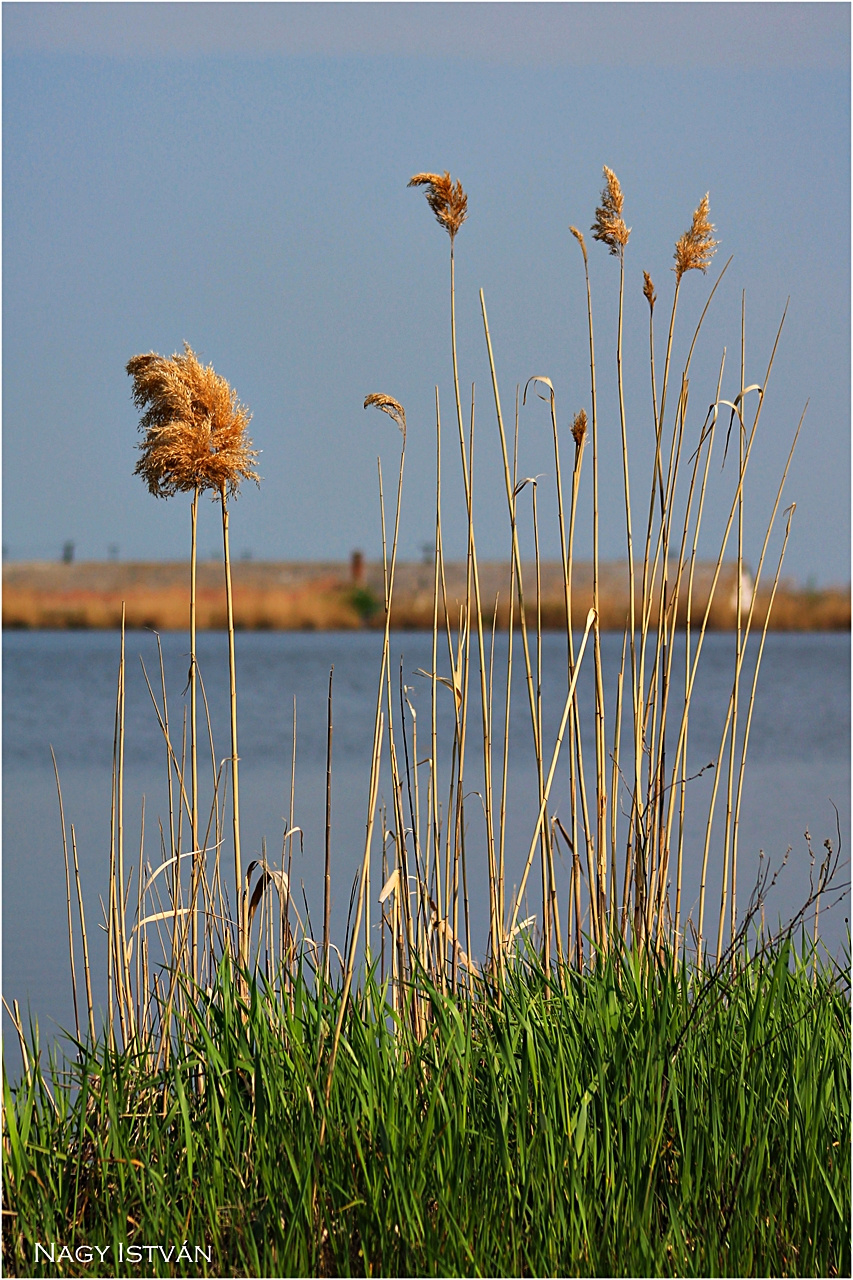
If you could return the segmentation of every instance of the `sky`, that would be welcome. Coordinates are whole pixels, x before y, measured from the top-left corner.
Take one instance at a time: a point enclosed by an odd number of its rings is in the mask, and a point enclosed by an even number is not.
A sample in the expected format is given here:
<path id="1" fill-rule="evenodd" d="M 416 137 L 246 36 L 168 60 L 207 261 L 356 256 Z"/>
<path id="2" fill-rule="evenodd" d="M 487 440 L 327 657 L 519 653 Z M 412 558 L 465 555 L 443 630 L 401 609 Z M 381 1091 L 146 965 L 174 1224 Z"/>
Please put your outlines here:
<path id="1" fill-rule="evenodd" d="M 781 506 L 797 502 L 784 573 L 806 584 L 850 581 L 850 10 L 847 4 L 336 4 L 3 4 L 3 545 L 5 558 L 58 560 L 67 541 L 78 559 L 185 559 L 189 546 L 189 499 L 155 500 L 134 473 L 139 437 L 125 364 L 140 351 L 176 352 L 186 340 L 250 406 L 261 486 L 244 485 L 231 514 L 234 555 L 273 560 L 345 560 L 356 547 L 372 558 L 382 555 L 377 457 L 387 505 L 392 506 L 401 442 L 391 420 L 362 404 L 371 392 L 390 394 L 405 405 L 408 424 L 400 556 L 419 560 L 435 534 L 435 387 L 441 408 L 443 517 L 447 555 L 465 556 L 465 522 L 450 359 L 448 240 L 409 177 L 448 170 L 468 192 L 468 219 L 455 241 L 459 368 L 466 423 L 475 391 L 475 514 L 480 558 L 506 559 L 509 545 L 502 468 L 478 294 L 484 290 L 506 423 L 532 374 L 553 381 L 565 473 L 572 471 L 571 419 L 591 402 L 584 263 L 568 226 L 584 230 L 590 255 L 601 443 L 601 556 L 624 556 L 625 524 L 616 370 L 619 264 L 589 232 L 608 165 L 625 191 L 624 399 L 635 522 L 646 520 L 654 434 L 643 270 L 655 280 L 655 369 L 660 388 L 674 284 L 672 250 L 706 191 L 719 246 L 708 274 L 688 273 L 681 286 L 673 347 L 674 386 L 713 285 L 731 257 L 695 344 L 684 433 L 694 449 L 725 358 L 721 396 L 732 401 L 740 388 L 742 318 L 745 382 L 766 388 L 745 490 L 745 556 L 755 566 L 795 427 L 808 406 Z M 547 406 L 530 393 L 519 409 L 519 475 L 537 477 L 542 555 L 558 555 L 553 443 Z M 702 551 L 713 555 L 726 519 L 732 460 L 711 475 Z M 591 554 L 590 466 L 585 460 L 576 544 L 580 558 Z M 199 553 L 218 554 L 217 510 L 204 504 Z M 520 505 L 526 549 L 532 547 L 530 487 Z M 770 553 L 777 555 L 784 521 L 778 517 Z M 788 306 L 769 378 L 768 360 Z"/>

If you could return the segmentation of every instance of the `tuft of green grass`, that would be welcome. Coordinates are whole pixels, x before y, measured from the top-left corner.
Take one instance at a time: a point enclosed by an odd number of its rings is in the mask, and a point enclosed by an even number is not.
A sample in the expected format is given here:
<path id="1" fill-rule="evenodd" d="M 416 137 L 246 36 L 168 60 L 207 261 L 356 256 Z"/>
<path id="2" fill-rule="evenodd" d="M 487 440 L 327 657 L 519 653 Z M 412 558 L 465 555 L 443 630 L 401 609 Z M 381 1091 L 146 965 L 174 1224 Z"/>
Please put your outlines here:
<path id="1" fill-rule="evenodd" d="M 188 989 L 169 1062 L 157 1072 L 131 1049 L 116 1054 L 105 1041 L 82 1048 L 75 1063 L 38 1070 L 38 1047 L 19 1086 L 4 1085 L 5 1127 L 3 1261 L 8 1276 L 57 1273 L 35 1259 L 36 1243 L 101 1246 L 106 1256 L 62 1273 L 115 1274 L 119 1247 L 162 1244 L 142 1269 L 153 1275 L 569 1275 L 850 1274 L 850 1019 L 848 989 L 838 976 L 804 963 L 787 942 L 709 973 L 613 951 L 590 971 L 556 976 L 534 966 L 510 968 L 500 992 L 484 983 L 451 997 L 420 976 L 416 996 L 430 1012 L 420 1037 L 410 1017 L 392 1015 L 385 990 L 369 974 L 347 1005 L 327 1103 L 324 1086 L 341 994 L 299 969 L 287 1000 L 257 978 L 239 982 L 224 961 L 211 994 Z M 173 1260 L 184 1241 L 204 1249 L 189 1269 Z"/>

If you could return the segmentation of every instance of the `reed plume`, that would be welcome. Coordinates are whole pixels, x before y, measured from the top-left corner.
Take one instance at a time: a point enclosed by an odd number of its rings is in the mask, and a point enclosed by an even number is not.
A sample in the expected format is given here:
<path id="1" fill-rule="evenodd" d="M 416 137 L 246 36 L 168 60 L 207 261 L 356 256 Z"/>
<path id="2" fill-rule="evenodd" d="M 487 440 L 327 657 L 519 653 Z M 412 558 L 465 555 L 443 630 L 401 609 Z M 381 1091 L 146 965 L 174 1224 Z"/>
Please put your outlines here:
<path id="1" fill-rule="evenodd" d="M 630 231 L 622 217 L 624 199 L 620 184 L 614 172 L 605 165 L 603 169 L 606 181 L 601 198 L 601 204 L 596 210 L 595 221 L 592 225 L 593 238 L 606 244 L 613 255 L 620 256 L 628 242 Z M 572 229 L 577 238 L 582 238 Z"/>
<path id="2" fill-rule="evenodd" d="M 706 193 L 694 213 L 690 229 L 681 236 L 676 243 L 674 257 L 676 265 L 673 269 L 679 282 L 685 273 L 692 269 L 698 269 L 705 273 L 718 244 L 713 238 L 714 225 L 709 222 L 709 193 Z"/>
<path id="3" fill-rule="evenodd" d="M 651 311 L 653 312 L 656 299 L 656 294 L 652 280 L 648 272 L 643 271 L 644 281 L 643 293 L 647 300 Z"/>
<path id="4" fill-rule="evenodd" d="M 583 443 L 587 429 L 587 415 L 585 409 L 581 408 L 574 418 L 571 430 L 571 433 L 576 445 L 580 448 Z"/>
<path id="5" fill-rule="evenodd" d="M 199 362 L 191 347 L 185 342 L 184 351 L 167 358 L 152 352 L 131 358 L 126 368 L 133 381 L 133 401 L 144 412 L 138 427 L 144 434 L 135 474 L 141 475 L 155 497 L 168 497 L 178 492 L 211 491 L 218 495 L 224 488 L 233 497 L 244 478 L 259 481 L 251 466 L 257 455 L 246 432 L 251 415 L 226 380 Z"/>
<path id="6" fill-rule="evenodd" d="M 452 182 L 449 172 L 445 171 L 443 175 L 424 173 L 414 175 L 407 184 L 409 187 L 426 185 L 428 189 L 426 195 L 427 201 L 438 222 L 449 233 L 452 242 L 467 216 L 467 198 L 460 181 Z"/>

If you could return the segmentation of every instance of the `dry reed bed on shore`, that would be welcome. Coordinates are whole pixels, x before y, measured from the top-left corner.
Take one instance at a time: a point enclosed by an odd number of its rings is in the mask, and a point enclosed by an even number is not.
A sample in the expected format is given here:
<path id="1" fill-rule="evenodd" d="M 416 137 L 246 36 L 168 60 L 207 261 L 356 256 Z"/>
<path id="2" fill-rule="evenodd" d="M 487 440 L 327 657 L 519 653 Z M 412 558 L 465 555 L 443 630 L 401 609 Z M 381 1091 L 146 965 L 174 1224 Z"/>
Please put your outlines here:
<path id="1" fill-rule="evenodd" d="M 82 562 L 71 566 L 19 562 L 3 568 L 3 629 L 119 629 L 123 601 L 128 629 L 185 630 L 188 564 Z M 383 627 L 382 564 L 369 562 L 356 579 L 346 563 L 301 564 L 253 562 L 236 564 L 233 569 L 235 626 L 242 630 L 344 630 Z M 805 588 L 784 580 L 777 591 L 768 629 L 779 631 L 843 631 L 851 629 L 850 587 Z M 431 630 L 433 621 L 432 566 L 404 563 L 398 566 L 391 628 L 406 630 Z M 622 631 L 628 611 L 625 565 L 602 564 L 600 592 L 601 630 Z M 205 562 L 198 567 L 197 625 L 203 630 L 226 628 L 227 618 L 219 567 Z M 558 562 L 541 563 L 541 621 L 544 630 L 565 629 L 563 575 Z M 485 562 L 479 566 L 484 610 L 491 616 L 497 599 L 498 627 L 506 628 L 509 611 L 505 566 Z M 707 621 L 710 630 L 730 630 L 736 624 L 736 576 L 734 566 L 726 565 Z M 575 564 L 571 624 L 580 631 L 592 602 L 592 567 Z M 457 611 L 465 596 L 465 564 L 446 564 L 448 593 Z M 705 608 L 712 565 L 697 568 L 694 602 L 697 608 Z M 758 592 L 755 620 L 759 627 L 765 622 L 769 590 Z M 526 609 L 528 626 L 536 627 L 536 592 Z M 535 588 L 535 565 L 523 564 L 524 577 Z M 685 625 L 686 605 L 681 600 L 675 622 L 680 629 Z M 651 622 L 657 624 L 657 602 L 652 603 Z M 438 620 L 444 626 L 445 612 L 442 600 Z"/>

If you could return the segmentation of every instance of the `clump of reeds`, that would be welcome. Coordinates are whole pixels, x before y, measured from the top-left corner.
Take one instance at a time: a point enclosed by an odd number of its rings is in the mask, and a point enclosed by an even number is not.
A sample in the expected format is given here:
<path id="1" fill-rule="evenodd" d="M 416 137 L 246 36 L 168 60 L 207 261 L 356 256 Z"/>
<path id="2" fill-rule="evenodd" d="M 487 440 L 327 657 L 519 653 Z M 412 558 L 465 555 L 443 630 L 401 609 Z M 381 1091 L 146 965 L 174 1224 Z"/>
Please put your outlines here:
<path id="1" fill-rule="evenodd" d="M 464 592 L 448 592 L 442 525 L 442 430 L 436 391 L 436 484 L 432 642 L 427 735 L 402 672 L 395 688 L 390 650 L 407 431 L 404 407 L 386 393 L 366 396 L 401 429 L 402 445 L 389 550 L 381 464 L 379 478 L 384 574 L 384 632 L 371 751 L 365 838 L 338 979 L 330 936 L 332 684 L 329 680 L 323 946 L 292 903 L 296 705 L 289 814 L 278 868 L 261 852 L 243 873 L 240 855 L 233 617 L 226 499 L 254 474 L 247 413 L 227 384 L 192 354 L 136 357 L 129 364 L 144 437 L 139 471 L 157 496 L 192 492 L 190 798 L 169 722 L 163 666 L 157 710 L 168 755 L 170 814 L 157 869 L 139 863 L 134 924 L 123 854 L 124 635 L 117 693 L 113 841 L 110 872 L 107 1035 L 96 1036 L 74 827 L 70 832 L 84 954 L 89 1039 L 71 1082 L 43 1076 L 14 1009 L 26 1072 L 18 1095 L 6 1091 L 6 1186 L 15 1222 L 4 1216 L 5 1261 L 20 1266 L 22 1242 L 87 1229 L 87 1242 L 183 1239 L 191 1231 L 215 1252 L 214 1274 L 491 1272 L 680 1274 L 849 1271 L 849 1008 L 843 978 L 817 961 L 817 915 L 831 888 L 839 855 L 830 842 L 796 926 L 813 913 L 812 955 L 794 957 L 790 938 L 764 932 L 765 874 L 745 911 L 737 912 L 738 819 L 761 658 L 794 510 L 790 507 L 775 572 L 763 575 L 799 423 L 766 525 L 749 597 L 744 593 L 744 487 L 777 346 L 759 383 L 747 384 L 743 321 L 739 378 L 724 396 L 724 357 L 705 413 L 693 412 L 689 378 L 695 345 L 725 268 L 713 285 L 679 373 L 672 372 L 677 302 L 687 272 L 706 272 L 716 247 L 706 195 L 675 247 L 675 278 L 661 381 L 656 361 L 654 284 L 646 271 L 653 453 L 636 556 L 621 335 L 627 247 L 623 189 L 609 167 L 592 233 L 620 262 L 615 358 L 623 464 L 628 596 L 620 672 L 607 704 L 601 646 L 598 479 L 600 422 L 589 257 L 581 231 L 590 373 L 589 402 L 571 417 L 572 478 L 564 494 L 557 390 L 551 377 L 531 377 L 507 432 L 484 296 L 480 300 L 508 509 L 507 669 L 496 661 L 497 611 L 484 617 L 474 526 L 474 394 L 463 412 L 457 357 L 454 252 L 468 197 L 448 173 L 414 175 L 450 242 L 450 353 L 468 532 Z M 221 501 L 229 629 L 235 913 L 220 875 L 219 777 L 211 744 L 215 797 L 203 839 L 197 797 L 195 671 L 195 559 L 197 498 L 207 490 Z M 731 694 L 720 710 L 721 736 L 702 850 L 686 847 L 688 737 L 693 690 L 730 539 L 736 526 L 736 622 Z M 566 663 L 558 733 L 546 741 L 537 478 L 518 476 L 518 437 L 530 387 L 550 411 L 565 605 Z M 538 808 L 510 877 L 508 765 L 516 620 L 519 628 Z M 712 453 L 720 431 L 737 432 L 712 580 L 699 594 L 696 577 Z M 572 630 L 576 522 L 591 444 L 593 597 L 581 637 Z M 586 752 L 578 681 L 591 637 L 594 753 Z M 469 919 L 475 881 L 488 885 L 488 938 L 479 949 Z M 702 857 L 697 919 L 681 903 L 684 860 Z M 716 940 L 704 928 L 712 851 L 722 881 Z M 190 904 L 184 905 L 180 874 L 182 814 L 192 819 Z M 532 572 L 522 566 L 519 536 L 528 501 L 535 553 Z M 760 631 L 745 712 L 741 681 L 752 632 Z M 552 797 L 559 770 L 568 778 L 568 813 L 559 813 Z M 560 840 L 571 857 L 568 895 L 557 880 Z M 162 968 L 151 962 L 148 937 L 164 926 Z M 684 667 L 676 669 L 673 630 L 685 623 Z M 713 839 L 719 785 L 727 807 L 722 838 Z M 471 739 L 481 735 L 482 775 L 471 776 Z M 439 698 L 449 699 L 449 741 L 439 735 Z M 71 874 L 63 815 L 69 930 L 72 918 Z M 194 925 L 188 964 L 184 921 Z M 127 1053 L 115 1053 L 117 1019 Z"/>
<path id="2" fill-rule="evenodd" d="M 675 276 L 661 377 L 654 326 L 657 296 L 650 273 L 643 272 L 643 292 L 649 307 L 649 374 L 654 452 L 639 523 L 632 503 L 627 398 L 623 380 L 623 301 L 630 230 L 624 220 L 625 196 L 614 172 L 607 167 L 592 237 L 619 260 L 619 304 L 615 356 L 623 467 L 627 597 L 621 665 L 614 690 L 607 690 L 601 650 L 602 619 L 598 490 L 601 420 L 589 256 L 582 232 L 570 229 L 582 252 L 589 356 L 589 398 L 569 419 L 571 467 L 563 467 L 557 381 L 538 374 L 516 398 L 514 424 L 507 429 L 484 295 L 480 299 L 506 502 L 508 553 L 505 604 L 484 609 L 474 521 L 474 397 L 463 407 L 458 366 L 455 297 L 455 239 L 467 216 L 467 194 L 448 174 L 418 173 L 412 179 L 450 240 L 450 347 L 456 427 L 467 520 L 466 572 L 461 589 L 448 589 L 442 521 L 442 427 L 436 391 L 436 485 L 432 628 L 428 724 L 419 721 L 413 691 L 392 673 L 390 646 L 407 436 L 406 413 L 396 398 L 374 392 L 363 403 L 392 417 L 402 436 L 393 525 L 388 533 L 381 464 L 379 482 L 384 574 L 384 634 L 370 760 L 364 846 L 340 962 L 340 986 L 327 1020 L 328 1048 L 319 1098 L 328 1107 L 352 999 L 358 999 L 360 963 L 374 967 L 398 1022 L 421 1040 L 435 1017 L 431 991 L 457 996 L 487 980 L 500 997 L 515 969 L 534 963 L 560 987 L 617 953 L 649 968 L 665 955 L 674 967 L 685 961 L 688 940 L 697 966 L 730 957 L 743 920 L 737 910 L 738 826 L 748 743 L 764 639 L 780 578 L 791 513 L 774 573 L 764 569 L 790 460 L 784 469 L 757 559 L 751 596 L 744 595 L 744 480 L 753 452 L 775 345 L 760 383 L 747 384 L 743 332 L 740 378 L 724 395 L 725 361 L 699 415 L 690 396 L 691 363 L 703 323 L 726 268 L 712 285 L 681 370 L 674 370 L 677 303 L 687 273 L 707 270 L 716 246 L 707 195 L 675 247 Z M 188 1008 L 183 981 L 209 983 L 223 954 L 235 956 L 243 984 L 258 967 L 280 998 L 290 1000 L 301 956 L 332 1000 L 337 977 L 330 934 L 332 678 L 329 683 L 323 936 L 316 940 L 292 901 L 290 877 L 294 838 L 295 709 L 290 811 L 277 867 L 262 848 L 244 870 L 240 847 L 235 665 L 227 500 L 254 472 L 247 413 L 228 384 L 187 350 L 168 359 L 150 353 L 129 362 L 143 435 L 138 471 L 157 495 L 192 493 L 190 795 L 168 715 L 164 677 L 156 703 L 169 761 L 170 816 L 161 865 L 138 878 L 135 924 L 124 920 L 129 899 L 123 857 L 123 655 L 117 700 L 115 830 L 110 906 L 110 1026 L 116 1012 L 127 1043 L 142 1026 L 161 1063 L 169 1054 L 171 1019 Z M 234 906 L 220 872 L 222 781 L 211 742 L 214 795 L 206 831 L 202 831 L 196 764 L 195 559 L 197 499 L 206 490 L 221 502 L 229 630 Z M 689 712 L 705 636 L 712 622 L 730 540 L 735 541 L 736 625 L 731 695 L 721 711 L 721 737 L 702 849 L 687 848 Z M 544 479 L 518 476 L 519 437 L 531 387 L 550 414 L 564 596 L 565 684 L 555 692 L 545 688 L 538 492 Z M 523 671 L 537 811 L 520 851 L 509 846 L 509 751 L 514 669 Z M 720 434 L 733 432 L 724 534 L 713 552 L 711 583 L 696 580 L 712 454 Z M 577 522 L 585 484 L 592 488 L 593 598 L 582 635 L 572 628 L 580 595 L 573 563 Z M 471 903 L 475 882 L 487 886 L 488 934 L 483 946 L 471 934 Z M 685 858 L 702 862 L 699 902 L 688 912 L 682 900 Z M 171 935 L 161 940 L 167 978 L 157 979 L 148 958 L 148 934 L 169 920 Z M 185 906 L 180 874 L 184 812 L 192 826 L 190 902 Z M 707 885 L 715 866 L 722 887 L 716 939 L 706 929 Z M 593 706 L 589 713 L 577 694 L 582 665 L 592 666 Z M 748 645 L 759 634 L 747 701 L 741 690 Z M 535 545 L 533 567 L 522 565 L 521 537 L 529 520 Z M 834 864 L 823 867 L 810 907 L 826 899 Z M 549 742 L 545 729 L 548 700 L 561 709 L 558 732 Z M 721 785 L 727 814 L 715 843 L 715 808 Z M 495 634 L 506 624 L 506 668 L 496 658 Z M 685 628 L 684 664 L 675 662 L 675 625 Z M 561 852 L 569 854 L 568 894 L 559 872 Z M 440 733 L 441 699 L 447 699 L 449 738 Z M 568 788 L 562 812 L 553 800 L 562 779 Z M 190 961 L 186 959 L 186 921 L 191 925 Z"/>

